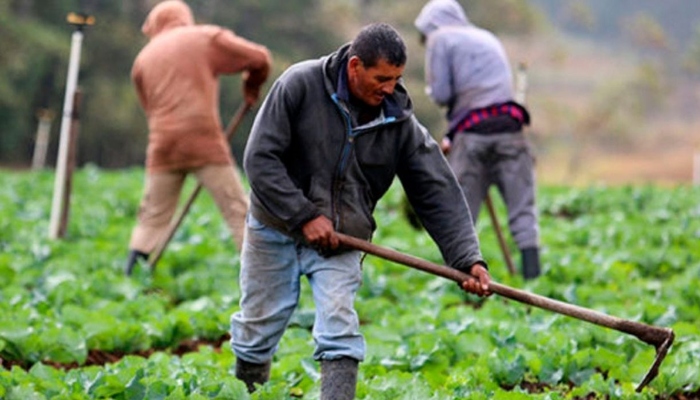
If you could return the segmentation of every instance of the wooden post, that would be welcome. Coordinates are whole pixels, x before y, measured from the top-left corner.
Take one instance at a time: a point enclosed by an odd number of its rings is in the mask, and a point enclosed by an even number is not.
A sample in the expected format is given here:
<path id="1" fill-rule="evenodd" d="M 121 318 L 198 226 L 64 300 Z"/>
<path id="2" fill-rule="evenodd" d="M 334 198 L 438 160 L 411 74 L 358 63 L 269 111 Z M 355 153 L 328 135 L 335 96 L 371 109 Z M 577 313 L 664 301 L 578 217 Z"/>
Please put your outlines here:
<path id="1" fill-rule="evenodd" d="M 72 190 L 72 182 L 73 173 L 76 167 L 77 161 L 77 146 L 80 124 L 80 117 L 79 112 L 82 99 L 82 94 L 79 88 L 74 92 L 74 107 L 71 121 L 68 151 L 68 161 L 66 167 L 65 189 L 63 192 L 63 198 L 59 224 L 58 229 L 58 237 L 62 238 L 66 235 L 69 218 L 70 206 L 70 201 Z"/>
<path id="2" fill-rule="evenodd" d="M 63 212 L 64 204 L 66 186 L 66 176 L 68 160 L 68 152 L 70 145 L 70 131 L 73 114 L 73 103 L 77 85 L 83 34 L 81 29 L 76 29 L 72 35 L 71 50 L 67 78 L 60 135 L 59 150 L 56 166 L 55 179 L 50 222 L 49 229 L 49 236 L 52 240 L 60 238 L 59 229 Z"/>
<path id="3" fill-rule="evenodd" d="M 511 275 L 516 275 L 517 273 L 509 250 L 500 226 L 495 208 L 492 199 L 487 189 L 485 200 L 492 224 L 494 230 L 506 264 L 508 270 Z"/>
<path id="4" fill-rule="evenodd" d="M 45 163 L 49 140 L 51 126 L 54 114 L 50 109 L 40 109 L 37 114 L 39 122 L 37 130 L 35 145 L 32 161 L 32 170 L 39 170 L 45 168 Z"/>

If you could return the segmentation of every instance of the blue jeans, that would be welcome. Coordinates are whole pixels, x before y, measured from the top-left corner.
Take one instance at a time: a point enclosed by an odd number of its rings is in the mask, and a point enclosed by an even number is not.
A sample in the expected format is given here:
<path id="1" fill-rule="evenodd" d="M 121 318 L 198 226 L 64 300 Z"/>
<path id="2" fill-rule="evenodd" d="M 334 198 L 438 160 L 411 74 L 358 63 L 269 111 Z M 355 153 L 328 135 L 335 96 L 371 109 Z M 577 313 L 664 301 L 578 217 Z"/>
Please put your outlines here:
<path id="1" fill-rule="evenodd" d="M 313 356 L 315 360 L 330 360 L 345 356 L 363 361 L 365 350 L 365 342 L 359 331 L 359 320 L 353 304 L 361 282 L 361 252 L 352 251 L 326 258 L 313 249 L 298 243 L 290 237 L 261 223 L 249 214 L 247 218 L 246 229 L 241 258 L 240 285 L 241 291 L 240 310 L 231 316 L 231 346 L 237 357 L 247 362 L 264 363 L 271 360 L 299 300 L 301 275 L 305 275 L 311 287 L 316 310 L 315 321 L 312 333 L 316 346 Z"/>

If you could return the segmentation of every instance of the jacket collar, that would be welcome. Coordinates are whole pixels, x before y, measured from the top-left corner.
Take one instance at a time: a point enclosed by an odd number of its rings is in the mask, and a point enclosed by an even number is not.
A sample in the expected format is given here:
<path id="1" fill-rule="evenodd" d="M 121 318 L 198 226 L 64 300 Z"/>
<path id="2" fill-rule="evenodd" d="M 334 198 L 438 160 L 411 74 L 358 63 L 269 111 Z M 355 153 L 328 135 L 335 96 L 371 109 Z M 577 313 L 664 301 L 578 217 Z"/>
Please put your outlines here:
<path id="1" fill-rule="evenodd" d="M 348 85 L 347 72 L 349 43 L 344 45 L 326 58 L 323 69 L 326 76 L 326 89 L 331 95 L 335 94 L 335 96 L 346 104 L 349 104 L 350 93 Z M 385 117 L 391 117 L 397 119 L 402 119 L 408 117 L 413 113 L 411 100 L 401 81 L 396 86 L 392 95 L 385 97 L 382 103 L 382 109 Z"/>

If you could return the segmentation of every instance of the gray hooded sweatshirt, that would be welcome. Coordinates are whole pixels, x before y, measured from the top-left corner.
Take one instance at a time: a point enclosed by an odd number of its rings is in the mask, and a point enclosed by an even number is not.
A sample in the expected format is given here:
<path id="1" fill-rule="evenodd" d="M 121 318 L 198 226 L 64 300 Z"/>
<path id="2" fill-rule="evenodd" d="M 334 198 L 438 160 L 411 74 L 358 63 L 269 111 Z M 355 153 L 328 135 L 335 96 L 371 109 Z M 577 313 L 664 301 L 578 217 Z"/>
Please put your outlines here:
<path id="1" fill-rule="evenodd" d="M 434 102 L 447 108 L 447 118 L 452 123 L 461 116 L 465 115 L 468 111 L 513 100 L 512 75 L 509 61 L 500 41 L 490 32 L 471 24 L 457 0 L 431 0 L 425 5 L 415 21 L 416 28 L 427 38 L 426 47 L 425 69 L 428 93 Z"/>

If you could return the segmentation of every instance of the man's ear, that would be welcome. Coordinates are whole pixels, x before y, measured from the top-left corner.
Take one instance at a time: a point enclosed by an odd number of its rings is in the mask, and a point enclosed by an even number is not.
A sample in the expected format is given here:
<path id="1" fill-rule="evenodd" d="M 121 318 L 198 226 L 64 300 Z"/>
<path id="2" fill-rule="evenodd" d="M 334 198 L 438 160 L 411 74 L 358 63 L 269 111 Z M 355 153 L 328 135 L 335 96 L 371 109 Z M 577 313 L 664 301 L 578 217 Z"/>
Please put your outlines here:
<path id="1" fill-rule="evenodd" d="M 354 70 L 363 64 L 357 55 L 350 57 L 348 63 L 348 68 Z"/>
<path id="2" fill-rule="evenodd" d="M 362 63 L 358 56 L 353 56 L 349 58 L 348 63 L 348 77 L 352 80 L 358 74 L 358 70 L 362 65 Z"/>

